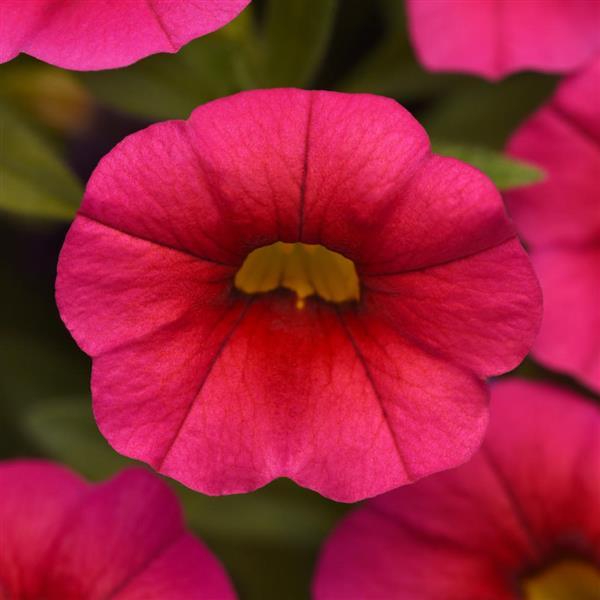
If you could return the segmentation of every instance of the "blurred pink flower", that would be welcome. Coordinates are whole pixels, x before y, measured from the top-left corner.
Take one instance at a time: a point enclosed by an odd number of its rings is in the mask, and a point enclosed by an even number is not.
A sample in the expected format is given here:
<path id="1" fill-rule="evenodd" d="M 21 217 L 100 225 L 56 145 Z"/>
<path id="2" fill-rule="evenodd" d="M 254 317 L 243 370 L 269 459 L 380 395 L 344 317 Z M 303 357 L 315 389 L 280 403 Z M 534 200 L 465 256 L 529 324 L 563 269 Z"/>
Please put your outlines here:
<path id="1" fill-rule="evenodd" d="M 314 580 L 315 600 L 351 599 L 456 600 L 484 599 L 488 600 L 545 599 L 568 600 L 596 598 L 600 581 L 600 496 L 600 411 L 593 403 L 559 387 L 513 379 L 492 385 L 490 428 L 480 452 L 467 464 L 371 500 L 345 518 L 324 546 Z"/>
<path id="2" fill-rule="evenodd" d="M 203 544 L 185 530 L 180 509 L 174 495 L 159 478 L 139 468 L 130 468 L 104 484 L 88 484 L 63 466 L 40 460 L 13 460 L 0 463 L 0 596 L 7 599 L 90 600 L 110 598 L 116 600 L 187 600 L 191 599 L 234 600 L 235 593 L 221 565 Z"/>
<path id="3" fill-rule="evenodd" d="M 212 494 L 248 492 L 282 475 L 337 500 L 350 501 L 374 495 L 467 460 L 479 445 L 487 423 L 487 393 L 483 378 L 513 369 L 527 353 L 537 330 L 541 311 L 539 287 L 494 186 L 482 173 L 457 160 L 431 155 L 426 133 L 410 114 L 393 100 L 380 97 L 287 89 L 246 92 L 198 107 L 189 120 L 164 122 L 128 137 L 103 159 L 88 184 L 83 204 L 63 247 L 58 268 L 57 301 L 63 320 L 83 350 L 93 357 L 92 389 L 95 415 L 101 431 L 119 452 L 145 461 L 196 490 Z M 234 281 L 250 252 L 280 241 L 324 246 L 354 262 L 357 296 L 330 301 L 321 292 L 301 300 L 282 288 L 281 274 L 261 293 L 243 293 Z M 333 287 L 339 273 L 318 264 L 324 288 Z M 260 283 L 269 276 L 257 270 L 254 276 Z"/>
<path id="4" fill-rule="evenodd" d="M 251 0 L 204 0 L 200 2 L 169 0 L 1 0 L 0 5 L 0 63 L 9 61 L 22 52 L 59 67 L 77 70 L 95 70 L 123 67 L 149 55 L 161 52 L 173 53 L 192 40 L 221 28 L 239 14 Z"/>
<path id="5" fill-rule="evenodd" d="M 526 70 L 559 73 L 575 71 L 600 52 L 600 1 L 591 0 L 407 0 L 410 33 L 419 59 L 431 71 L 451 71 L 471 73 L 495 80 L 517 71 Z"/>
<path id="6" fill-rule="evenodd" d="M 508 148 L 510 154 L 539 165 L 547 172 L 547 180 L 537 185 L 512 191 L 506 195 L 508 206 L 523 237 L 530 247 L 532 260 L 540 279 L 544 295 L 544 313 L 541 331 L 533 350 L 535 358 L 550 368 L 568 373 L 600 392 L 600 59 L 584 71 L 564 81 L 551 101 L 525 122 L 510 141 Z"/>

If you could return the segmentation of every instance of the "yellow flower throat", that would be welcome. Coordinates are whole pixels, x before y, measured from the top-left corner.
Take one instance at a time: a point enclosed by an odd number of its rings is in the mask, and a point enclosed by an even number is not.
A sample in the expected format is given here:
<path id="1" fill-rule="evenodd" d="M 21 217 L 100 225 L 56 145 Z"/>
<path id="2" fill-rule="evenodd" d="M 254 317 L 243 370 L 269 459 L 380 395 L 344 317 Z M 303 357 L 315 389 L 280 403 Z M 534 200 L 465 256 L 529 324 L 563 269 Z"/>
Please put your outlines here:
<path id="1" fill-rule="evenodd" d="M 600 571 L 592 565 L 581 561 L 567 560 L 555 564 L 539 573 L 527 579 L 524 583 L 525 600 L 600 600 Z"/>
<path id="2" fill-rule="evenodd" d="M 305 305 L 305 298 L 315 295 L 328 302 L 339 303 L 359 300 L 360 294 L 359 279 L 353 262 L 347 258 L 320 245 L 311 244 L 279 242 L 257 249 L 250 253 L 237 273 L 234 282 L 238 289 L 248 294 L 265 293 L 281 287 L 296 292 L 296 307 L 301 310 Z"/>

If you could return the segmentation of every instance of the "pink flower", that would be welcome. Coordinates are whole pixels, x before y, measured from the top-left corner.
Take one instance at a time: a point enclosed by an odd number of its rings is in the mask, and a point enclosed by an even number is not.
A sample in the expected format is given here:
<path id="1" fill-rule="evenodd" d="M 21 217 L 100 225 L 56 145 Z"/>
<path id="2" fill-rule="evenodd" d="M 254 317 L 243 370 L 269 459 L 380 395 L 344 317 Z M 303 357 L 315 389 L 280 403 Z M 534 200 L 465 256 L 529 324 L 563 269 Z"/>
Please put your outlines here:
<path id="1" fill-rule="evenodd" d="M 0 594 L 5 599 L 90 600 L 110 598 L 116 600 L 187 600 L 191 599 L 234 600 L 235 593 L 222 567 L 205 546 L 185 530 L 178 504 L 170 489 L 158 478 L 139 468 L 128 469 L 106 483 L 91 485 L 61 466 L 40 460 L 16 460 L 0 462 Z"/>
<path id="2" fill-rule="evenodd" d="M 407 0 L 410 33 L 418 56 L 427 69 L 434 71 L 453 71 L 471 73 L 495 80 L 520 70 L 532 70 L 561 73 L 578 69 L 600 51 L 600 2 L 592 0 Z"/>
<path id="3" fill-rule="evenodd" d="M 497 383 L 492 389 L 491 419 L 489 431 L 481 451 L 467 464 L 371 500 L 344 519 L 324 547 L 314 581 L 315 600 L 369 600 L 395 598 L 406 600 L 551 600 L 595 599 L 600 588 L 600 485 L 600 413 L 597 406 L 571 392 L 545 384 L 513 380 Z"/>
<path id="4" fill-rule="evenodd" d="M 95 70 L 123 67 L 149 55 L 161 52 L 173 53 L 192 40 L 221 28 L 239 14 L 251 0 L 203 0 L 199 2 L 168 0 L 68 0 L 2 0 L 0 24 L 0 63 L 9 61 L 22 52 L 59 67 L 77 70 Z"/>
<path id="5" fill-rule="evenodd" d="M 547 172 L 547 180 L 537 185 L 507 193 L 507 202 L 523 237 L 530 246 L 532 258 L 544 291 L 544 315 L 541 331 L 533 351 L 537 360 L 551 368 L 571 374 L 600 392 L 600 112 L 598 105 L 600 86 L 600 59 L 587 70 L 563 82 L 552 100 L 529 119 L 517 132 L 509 143 L 508 150 L 513 155 L 538 164 Z"/>
<path id="6" fill-rule="evenodd" d="M 487 423 L 487 393 L 483 378 L 514 368 L 530 348 L 540 318 L 540 293 L 530 265 L 506 216 L 500 196 L 484 174 L 458 161 L 431 155 L 425 130 L 399 104 L 382 97 L 287 89 L 247 92 L 198 107 L 188 121 L 163 122 L 129 137 L 103 159 L 88 184 L 82 207 L 67 237 L 58 266 L 57 301 L 63 319 L 82 349 L 93 357 L 92 389 L 95 415 L 101 431 L 119 452 L 145 461 L 196 490 L 212 494 L 247 492 L 283 475 L 336 500 L 351 501 L 373 495 L 465 461 L 478 448 Z"/>

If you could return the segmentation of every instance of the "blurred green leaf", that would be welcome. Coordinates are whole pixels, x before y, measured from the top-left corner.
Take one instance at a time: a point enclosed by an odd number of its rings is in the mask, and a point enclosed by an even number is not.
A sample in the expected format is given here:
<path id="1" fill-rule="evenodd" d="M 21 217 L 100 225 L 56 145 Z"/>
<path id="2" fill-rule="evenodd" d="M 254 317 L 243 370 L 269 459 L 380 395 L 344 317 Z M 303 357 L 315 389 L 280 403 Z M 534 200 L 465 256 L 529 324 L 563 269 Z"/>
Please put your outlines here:
<path id="1" fill-rule="evenodd" d="M 266 86 L 286 86 L 305 87 L 310 83 L 325 53 L 331 36 L 338 0 L 269 0 L 266 9 L 265 42 L 264 50 Z"/>
<path id="2" fill-rule="evenodd" d="M 419 66 L 411 55 L 406 55 L 405 40 L 399 37 L 386 40 L 376 48 L 355 67 L 336 87 L 341 91 L 352 93 L 371 93 L 395 97 L 404 102 L 412 101 L 429 96 L 447 87 L 456 80 L 456 76 L 448 75 L 437 75 L 429 73 Z"/>
<path id="3" fill-rule="evenodd" d="M 13 109 L 4 103 L 0 103 L 0 209 L 18 215 L 53 219 L 68 220 L 72 218 L 80 202 L 82 194 L 82 186 L 75 176 L 66 165 L 55 148 Z"/>
<path id="4" fill-rule="evenodd" d="M 45 401 L 36 403 L 23 412 L 21 426 L 25 434 L 46 455 L 69 466 L 87 478 L 93 480 L 105 479 L 131 462 L 121 456 L 111 449 L 98 430 L 92 414 L 90 398 L 85 397 L 73 398 L 49 398 Z"/>
<path id="5" fill-rule="evenodd" d="M 244 11 L 233 21 L 221 30 L 193 41 L 174 54 L 163 54 L 151 56 L 123 69 L 80 73 L 79 77 L 98 100 L 106 105 L 137 116 L 153 120 L 181 118 L 187 118 L 191 111 L 204 102 L 256 86 L 255 81 L 259 48 L 255 39 L 250 7 Z"/>
<path id="6" fill-rule="evenodd" d="M 467 80 L 450 93 L 440 97 L 419 119 L 431 137 L 443 140 L 452 140 L 458 143 L 479 144 L 487 147 L 502 148 L 510 135 L 520 123 L 548 98 L 554 88 L 557 78 L 538 74 L 518 74 L 499 83 L 492 83 L 481 80 Z"/>
<path id="7" fill-rule="evenodd" d="M 426 71 L 416 60 L 407 32 L 404 4 L 395 0 L 380 0 L 379 3 L 384 23 L 385 32 L 380 42 L 337 84 L 336 89 L 347 92 L 365 92 L 395 97 L 404 102 L 420 99 L 436 93 L 461 80 L 460 76 L 435 74 Z"/>
<path id="8" fill-rule="evenodd" d="M 535 183 L 541 181 L 544 177 L 544 172 L 540 169 L 527 163 L 509 157 L 497 151 L 482 147 L 432 141 L 432 147 L 433 151 L 444 156 L 453 157 L 468 163 L 485 173 L 501 191 Z"/>
<path id="9" fill-rule="evenodd" d="M 74 73 L 35 60 L 25 55 L 21 55 L 16 59 L 2 65 L 0 69 L 0 99 L 14 108 L 31 123 L 35 123 L 36 127 L 55 134 L 76 133 L 82 131 L 92 118 L 93 101 Z"/>
<path id="10" fill-rule="evenodd" d="M 316 542 L 327 533 L 337 518 L 344 510 L 344 506 L 327 500 L 315 493 L 299 487 L 291 481 L 281 479 L 273 482 L 261 489 L 247 494 L 212 497 L 196 493 L 182 486 L 177 486 L 178 492 L 186 509 L 191 526 L 204 536 L 211 537 L 223 535 L 270 543 L 285 539 L 290 546 L 298 545 L 303 546 Z"/>

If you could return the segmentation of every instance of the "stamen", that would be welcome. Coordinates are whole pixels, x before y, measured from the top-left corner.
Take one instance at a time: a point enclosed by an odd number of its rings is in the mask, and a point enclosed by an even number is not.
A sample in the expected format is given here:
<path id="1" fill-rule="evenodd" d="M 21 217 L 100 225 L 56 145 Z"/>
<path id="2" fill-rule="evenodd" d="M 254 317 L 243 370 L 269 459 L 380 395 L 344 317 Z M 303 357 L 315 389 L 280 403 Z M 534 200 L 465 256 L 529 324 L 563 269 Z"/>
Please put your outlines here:
<path id="1" fill-rule="evenodd" d="M 524 583 L 525 600 L 600 600 L 600 572 L 593 564 L 575 560 L 567 560 L 555 564 L 527 579 Z"/>
<path id="2" fill-rule="evenodd" d="M 296 292 L 296 307 L 300 310 L 304 308 L 306 298 L 314 294 L 328 302 L 339 303 L 359 300 L 360 295 L 359 279 L 353 262 L 339 253 L 329 250 L 322 245 L 277 242 L 277 243 L 257 249 L 250 253 L 237 273 L 234 282 L 236 287 L 247 294 L 265 293 L 281 287 Z"/>

